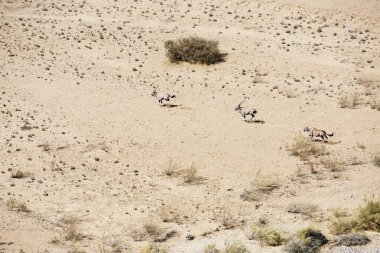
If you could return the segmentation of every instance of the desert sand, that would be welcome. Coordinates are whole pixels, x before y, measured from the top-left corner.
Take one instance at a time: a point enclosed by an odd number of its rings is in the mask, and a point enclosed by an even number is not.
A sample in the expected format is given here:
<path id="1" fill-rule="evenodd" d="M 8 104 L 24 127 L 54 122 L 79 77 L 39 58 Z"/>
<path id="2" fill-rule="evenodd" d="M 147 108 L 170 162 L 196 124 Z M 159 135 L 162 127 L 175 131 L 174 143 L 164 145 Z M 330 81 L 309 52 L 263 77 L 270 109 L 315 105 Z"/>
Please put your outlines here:
<path id="1" fill-rule="evenodd" d="M 215 0 L 197 1 L 156 0 L 112 1 L 88 0 L 57 1 L 49 0 L 0 0 L 0 252 L 139 252 L 152 238 L 141 233 L 144 226 L 150 225 L 158 230 L 155 240 L 162 241 L 174 253 L 201 253 L 207 244 L 213 243 L 222 248 L 225 242 L 239 240 L 252 252 L 283 252 L 283 246 L 271 247 L 247 238 L 247 227 L 262 221 L 289 237 L 299 229 L 310 226 L 320 229 L 328 238 L 333 238 L 328 227 L 334 210 L 341 209 L 349 214 L 369 198 L 376 198 L 380 193 L 380 170 L 371 160 L 380 150 L 380 111 L 373 106 L 380 98 L 380 2 L 376 0 L 324 0 L 318 1 L 288 0 L 280 1 L 258 0 L 221 1 Z M 188 36 L 196 36 L 218 41 L 220 50 L 228 55 L 224 62 L 210 66 L 185 63 L 172 64 L 165 55 L 164 41 Z M 328 153 L 321 158 L 332 157 L 340 163 L 340 170 L 329 170 L 317 162 L 312 172 L 309 163 L 291 155 L 289 148 L 307 125 L 335 133 L 328 143 L 315 143 L 324 146 Z M 271 182 L 272 189 L 251 202 L 240 196 L 257 181 Z M 245 97 L 244 106 L 252 106 L 257 110 L 256 121 L 247 122 L 233 109 Z M 150 94 L 158 84 L 159 89 L 177 95 L 170 102 L 171 106 L 161 106 Z M 313 206 L 312 215 L 289 213 L 287 208 L 296 202 Z M 380 249 L 380 233 L 368 232 L 371 242 L 363 248 Z M 341 108 L 340 99 L 345 95 L 358 97 L 354 108 Z M 190 167 L 199 173 L 194 182 L 188 182 L 184 179 Z M 322 252 L 339 252 L 339 247 L 324 247 Z M 9 204 L 11 200 L 26 204 L 20 209 Z M 70 224 L 78 237 L 69 239 Z M 18 170 L 24 174 L 23 178 L 12 177 Z M 168 170 L 173 167 L 179 168 L 171 174 Z"/>

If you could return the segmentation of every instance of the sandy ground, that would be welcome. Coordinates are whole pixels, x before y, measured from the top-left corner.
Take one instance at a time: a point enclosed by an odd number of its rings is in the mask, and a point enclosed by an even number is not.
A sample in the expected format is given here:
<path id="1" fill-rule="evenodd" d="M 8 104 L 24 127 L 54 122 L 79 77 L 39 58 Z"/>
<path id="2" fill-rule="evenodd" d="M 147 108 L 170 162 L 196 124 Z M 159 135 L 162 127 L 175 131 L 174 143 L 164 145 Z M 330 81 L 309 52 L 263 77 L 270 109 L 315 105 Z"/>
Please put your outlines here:
<path id="1" fill-rule="evenodd" d="M 200 252 L 210 242 L 222 247 L 226 241 L 240 240 L 253 252 L 283 252 L 282 247 L 268 247 L 247 238 L 247 227 L 265 218 L 270 226 L 290 236 L 302 227 L 311 226 L 321 229 L 332 240 L 329 226 L 333 211 L 340 208 L 349 212 L 380 193 L 380 170 L 371 161 L 380 148 L 380 111 L 371 108 L 371 103 L 380 97 L 380 2 L 376 0 L 339 0 L 231 1 L 209 0 L 205 1 L 145 0 L 124 1 L 78 0 L 70 1 L 36 0 L 0 0 L 0 252 L 105 252 L 100 250 L 116 245 L 124 252 L 138 252 L 151 238 L 135 238 L 143 224 L 156 224 L 165 233 L 176 231 L 165 243 L 172 252 Z M 210 66 L 171 64 L 165 56 L 164 41 L 193 35 L 219 41 L 221 50 L 228 54 L 225 62 Z M 332 172 L 318 165 L 313 175 L 305 163 L 290 154 L 287 148 L 306 126 L 316 127 L 334 133 L 330 143 L 323 144 L 331 155 L 344 162 L 343 170 Z M 278 187 L 256 201 L 244 201 L 240 196 L 257 178 L 274 181 Z M 186 184 L 182 175 L 167 176 L 164 172 L 170 161 L 178 164 L 181 170 L 194 166 L 202 177 L 198 184 Z M 246 123 L 234 108 L 245 96 L 247 101 L 242 106 L 253 106 L 257 111 L 258 122 Z M 286 212 L 290 203 L 308 203 L 316 206 L 317 213 L 312 217 Z M 159 89 L 177 95 L 169 107 L 160 106 L 150 94 L 157 84 Z M 67 230 L 62 220 L 75 216 L 78 232 L 83 236 L 77 241 L 67 239 Z M 359 93 L 359 104 L 353 109 L 341 108 L 338 101 L 344 94 Z M 11 199 L 26 203 L 29 212 L 18 211 L 8 206 Z M 380 234 L 368 233 L 372 241 L 368 248 L 380 248 Z M 179 215 L 172 221 L 163 220 L 163 212 Z M 10 176 L 18 170 L 24 171 L 27 177 L 19 179 Z M 334 252 L 334 248 L 325 247 L 324 252 Z M 187 240 L 186 235 L 193 235 L 195 240 Z"/>

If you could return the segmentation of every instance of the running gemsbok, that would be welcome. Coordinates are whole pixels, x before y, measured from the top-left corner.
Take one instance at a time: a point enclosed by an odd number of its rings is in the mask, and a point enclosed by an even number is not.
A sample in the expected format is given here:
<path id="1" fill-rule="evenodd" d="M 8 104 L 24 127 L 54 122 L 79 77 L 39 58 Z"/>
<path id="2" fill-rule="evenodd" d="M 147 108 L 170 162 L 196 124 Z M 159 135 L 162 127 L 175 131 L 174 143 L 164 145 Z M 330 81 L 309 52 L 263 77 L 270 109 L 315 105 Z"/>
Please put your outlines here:
<path id="1" fill-rule="evenodd" d="M 155 97 L 161 105 L 163 102 L 163 100 L 168 101 L 170 101 L 170 98 L 174 98 L 177 96 L 173 95 L 168 94 L 170 93 L 162 92 L 157 92 L 157 88 L 160 86 L 156 86 L 158 87 L 154 88 L 153 93 L 152 91 L 151 96 Z"/>
<path id="2" fill-rule="evenodd" d="M 245 121 L 247 115 L 251 115 L 251 121 L 254 118 L 256 113 L 257 113 L 256 109 L 252 108 L 249 108 L 241 107 L 241 105 L 245 100 L 245 99 L 239 103 L 235 108 L 235 111 L 239 112 L 244 119 Z"/>

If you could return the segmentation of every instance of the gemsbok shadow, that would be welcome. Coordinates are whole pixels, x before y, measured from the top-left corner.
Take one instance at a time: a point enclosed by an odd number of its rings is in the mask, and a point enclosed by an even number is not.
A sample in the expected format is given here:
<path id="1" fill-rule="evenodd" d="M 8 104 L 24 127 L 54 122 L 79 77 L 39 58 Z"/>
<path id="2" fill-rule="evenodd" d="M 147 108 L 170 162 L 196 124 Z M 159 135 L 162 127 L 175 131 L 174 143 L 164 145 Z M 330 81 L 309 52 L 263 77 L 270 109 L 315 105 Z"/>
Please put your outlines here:
<path id="1" fill-rule="evenodd" d="M 247 119 L 249 120 L 244 120 L 246 123 L 251 124 L 263 124 L 266 122 L 264 120 L 256 119 Z"/>
<path id="2" fill-rule="evenodd" d="M 160 104 L 161 107 L 168 108 L 176 108 L 181 106 L 181 104 Z"/>

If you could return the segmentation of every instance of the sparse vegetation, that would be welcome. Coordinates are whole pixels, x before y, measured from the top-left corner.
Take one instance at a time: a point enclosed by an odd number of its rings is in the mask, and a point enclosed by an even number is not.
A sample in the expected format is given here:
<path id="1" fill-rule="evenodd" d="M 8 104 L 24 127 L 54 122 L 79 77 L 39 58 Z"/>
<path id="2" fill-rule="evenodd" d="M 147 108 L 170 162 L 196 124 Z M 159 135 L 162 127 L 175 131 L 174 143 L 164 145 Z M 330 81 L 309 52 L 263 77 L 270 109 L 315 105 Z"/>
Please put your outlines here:
<path id="1" fill-rule="evenodd" d="M 201 64 L 208 64 L 206 65 L 214 64 L 219 62 L 223 62 L 226 55 L 220 52 L 218 46 L 218 42 L 197 37 L 189 37 L 185 38 L 182 38 L 175 41 L 171 40 L 166 41 L 165 44 L 166 54 L 171 62 L 188 62 L 194 64 L 198 63 Z"/>
<path id="2" fill-rule="evenodd" d="M 226 205 L 222 207 L 213 211 L 214 219 L 220 223 L 223 227 L 223 229 L 231 229 L 239 225 L 239 222 L 235 215 L 233 215 L 232 208 L 231 206 L 226 206 Z"/>
<path id="3" fill-rule="evenodd" d="M 332 172 L 339 172 L 343 170 L 344 168 L 344 164 L 341 160 L 334 156 L 330 156 L 322 159 L 320 159 L 321 166 L 322 165 L 327 169 Z"/>
<path id="4" fill-rule="evenodd" d="M 65 240 L 70 241 L 78 241 L 82 239 L 83 239 L 83 235 L 78 231 L 79 219 L 75 217 L 71 216 L 70 217 L 66 217 L 60 220 L 60 224 L 63 230 L 64 238 Z"/>
<path id="5" fill-rule="evenodd" d="M 244 192 L 240 195 L 241 199 L 245 200 L 246 201 L 257 201 L 261 200 L 263 196 L 270 193 L 274 190 L 280 187 L 280 185 L 275 179 L 267 177 L 262 177 L 261 172 L 262 171 L 258 170 L 253 181 L 250 183 L 250 187 L 249 188 L 244 190 Z"/>
<path id="6" fill-rule="evenodd" d="M 354 93 L 343 95 L 339 100 L 339 104 L 341 108 L 348 108 L 352 109 L 356 107 L 359 103 L 359 94 L 355 92 Z"/>
<path id="7" fill-rule="evenodd" d="M 248 239 L 253 240 L 255 239 L 260 241 L 263 244 L 269 246 L 278 246 L 283 244 L 286 240 L 281 234 L 281 233 L 274 229 L 266 227 L 259 228 L 254 226 L 251 226 L 249 232 Z"/>
<path id="8" fill-rule="evenodd" d="M 136 241 L 141 241 L 150 239 L 155 241 L 159 240 L 162 235 L 163 235 L 165 231 L 157 222 L 153 220 L 149 220 L 149 221 L 144 222 L 140 228 L 133 229 L 131 233 L 131 237 Z"/>
<path id="9" fill-rule="evenodd" d="M 99 244 L 98 251 L 100 253 L 121 253 L 123 252 L 123 248 L 120 241 L 115 239 L 116 238 L 113 237 L 109 238 L 103 238 L 101 244 Z"/>
<path id="10" fill-rule="evenodd" d="M 349 233 L 351 234 L 346 234 L 339 236 L 335 243 L 336 245 L 343 246 L 353 246 L 364 245 L 371 241 L 369 239 L 366 235 L 362 234 L 354 233 Z"/>
<path id="11" fill-rule="evenodd" d="M 169 204 L 171 205 L 167 205 L 161 206 L 158 213 L 163 222 L 173 222 L 178 224 L 182 224 L 183 217 L 182 213 L 179 209 L 179 207 L 173 204 Z"/>
<path id="12" fill-rule="evenodd" d="M 326 152 L 325 147 L 323 144 L 310 141 L 310 139 L 306 137 L 300 135 L 300 136 L 294 138 L 294 140 L 290 147 L 286 147 L 291 153 L 291 155 L 299 157 L 301 161 L 305 161 L 309 160 L 310 156 L 318 157 L 324 155 Z"/>
<path id="13" fill-rule="evenodd" d="M 377 201 L 373 200 L 368 200 L 364 206 L 358 208 L 355 214 L 350 217 L 345 218 L 345 217 L 336 216 L 332 221 L 330 228 L 331 233 L 336 235 L 347 234 L 353 231 L 357 232 L 360 231 L 369 231 L 367 230 L 373 231 L 380 232 L 380 200 Z"/>
<path id="14" fill-rule="evenodd" d="M 291 240 L 285 247 L 285 252 L 292 253 L 316 253 L 320 251 L 320 248 L 328 242 L 327 238 L 318 230 L 316 230 L 311 228 L 308 228 L 301 230 L 297 233 L 296 237 Z"/>
<path id="15" fill-rule="evenodd" d="M 7 206 L 9 210 L 21 212 L 25 212 L 27 213 L 31 212 L 29 208 L 27 206 L 25 202 L 19 201 L 13 198 L 10 198 L 6 203 Z"/>

